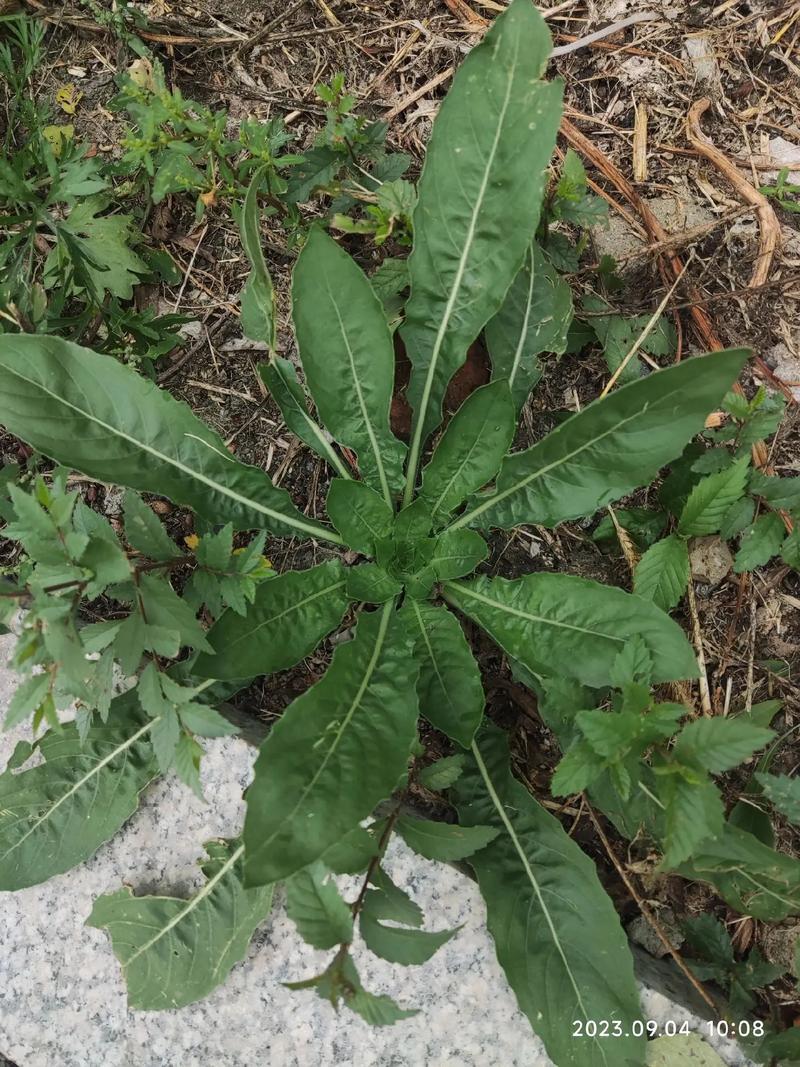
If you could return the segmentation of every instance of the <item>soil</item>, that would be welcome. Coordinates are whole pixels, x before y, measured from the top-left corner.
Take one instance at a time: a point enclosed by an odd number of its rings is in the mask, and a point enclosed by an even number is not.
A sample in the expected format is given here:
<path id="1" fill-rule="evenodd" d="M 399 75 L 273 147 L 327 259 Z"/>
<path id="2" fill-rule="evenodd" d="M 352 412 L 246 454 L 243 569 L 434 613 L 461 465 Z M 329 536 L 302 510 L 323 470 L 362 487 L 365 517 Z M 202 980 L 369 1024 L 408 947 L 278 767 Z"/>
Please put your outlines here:
<path id="1" fill-rule="evenodd" d="M 564 79 L 567 118 L 630 180 L 637 155 L 635 190 L 675 239 L 688 271 L 667 305 L 685 355 L 702 347 L 691 316 L 699 301 L 724 345 L 751 345 L 764 364 L 752 363 L 741 384 L 750 396 L 761 383 L 791 392 L 799 383 L 770 373 L 800 357 L 800 216 L 776 209 L 781 241 L 766 283 L 753 289 L 749 284 L 758 253 L 758 223 L 722 171 L 690 145 L 685 128 L 689 106 L 705 95 L 712 101 L 700 123 L 707 138 L 751 185 L 773 182 L 786 144 L 800 145 L 800 23 L 797 2 L 675 0 L 576 0 L 554 6 L 548 20 L 558 46 L 630 15 L 649 11 L 653 17 L 552 61 L 549 72 Z M 363 115 L 390 118 L 389 145 L 412 155 L 412 179 L 420 168 L 435 112 L 448 86 L 447 72 L 480 37 L 480 25 L 504 4 L 471 1 L 475 18 L 465 22 L 453 0 L 310 0 L 303 4 L 233 0 L 220 10 L 208 0 L 158 0 L 139 6 L 162 41 L 154 45 L 171 78 L 189 96 L 229 112 L 232 128 L 248 114 L 263 119 L 280 113 L 306 143 L 319 128 L 321 111 L 313 88 L 340 70 Z M 196 225 L 190 208 L 173 200 L 148 216 L 147 237 L 168 250 L 186 275 L 182 287 L 149 294 L 159 307 L 197 317 L 184 349 L 158 369 L 169 388 L 219 431 L 239 458 L 263 466 L 309 515 L 322 516 L 328 480 L 323 464 L 289 433 L 255 371 L 261 353 L 241 336 L 236 302 L 246 271 L 235 225 L 223 208 Z M 749 577 L 726 572 L 696 586 L 696 610 L 714 708 L 719 712 L 776 696 L 785 702 L 775 728 L 788 732 L 800 719 L 796 674 L 800 661 L 800 575 L 775 562 Z M 548 783 L 560 752 L 537 714 L 535 698 L 514 681 L 503 657 L 487 638 L 470 633 L 483 668 L 490 714 L 512 730 L 519 773 L 596 860 L 626 921 L 639 913 L 582 809 L 552 803 Z M 73 78 L 85 94 L 75 124 L 102 152 L 118 153 L 120 123 L 106 108 L 115 91 L 113 77 L 130 59 L 110 35 L 95 28 L 81 3 L 49 8 L 40 0 L 28 2 L 50 22 L 51 63 L 39 73 L 38 92 L 51 96 L 57 86 Z M 589 290 L 601 254 L 614 254 L 624 285 L 614 299 L 621 312 L 651 315 L 671 280 L 649 247 L 637 207 L 587 159 L 588 172 L 610 204 L 610 227 L 594 231 L 573 285 Z M 622 553 L 600 548 L 591 538 L 593 523 L 581 522 L 549 530 L 532 527 L 493 536 L 487 571 L 511 577 L 533 570 L 563 570 L 630 588 L 630 569 Z M 518 446 L 540 438 L 554 425 L 557 413 L 584 405 L 597 396 L 608 375 L 600 354 L 590 350 L 547 362 L 544 376 L 525 411 Z M 710 910 L 732 924 L 736 917 L 704 887 L 653 875 L 651 857 L 607 831 L 616 854 L 642 873 L 640 892 L 680 916 Z M 236 703 L 269 721 L 322 673 L 330 648 L 239 695 Z M 279 348 L 292 358 L 288 289 L 293 254 L 279 225 L 267 219 L 263 231 L 280 307 Z M 800 473 L 800 417 L 794 402 L 770 450 L 769 461 L 778 473 Z M 274 539 L 267 550 L 277 569 L 311 565 L 329 552 L 312 545 Z M 748 919 L 736 929 L 738 949 L 759 945 L 770 959 L 785 952 L 776 930 Z M 351 249 L 369 270 L 392 250 L 351 243 Z M 794 772 L 800 749 L 790 742 L 782 746 L 773 771 Z M 778 843 L 800 855 L 797 831 L 780 824 Z M 483 354 L 476 348 L 465 376 L 473 386 L 481 380 Z M 431 732 L 425 737 L 431 752 L 447 752 L 447 741 Z M 250 49 L 239 44 L 272 22 L 273 30 Z M 747 780 L 746 771 L 729 781 L 731 803 Z M 171 520 L 189 533 L 189 518 L 177 513 Z M 396 428 L 403 432 L 402 397 L 398 397 Z M 791 1014 L 793 993 L 776 992 Z M 648 491 L 620 504 L 646 504 Z M 691 634 L 692 618 L 677 616 Z M 19 447 L 3 439 L 3 453 Z"/>

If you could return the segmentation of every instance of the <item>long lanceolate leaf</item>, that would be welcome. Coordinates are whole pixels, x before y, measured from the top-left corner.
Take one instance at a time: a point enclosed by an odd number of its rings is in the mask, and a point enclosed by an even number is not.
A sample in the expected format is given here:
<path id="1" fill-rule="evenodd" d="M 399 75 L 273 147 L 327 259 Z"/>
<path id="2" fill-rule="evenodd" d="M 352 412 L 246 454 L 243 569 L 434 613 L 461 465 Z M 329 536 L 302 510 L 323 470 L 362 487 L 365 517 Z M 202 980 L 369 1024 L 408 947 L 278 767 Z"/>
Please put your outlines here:
<path id="1" fill-rule="evenodd" d="M 207 880 L 200 890 L 190 899 L 155 896 L 135 897 L 127 887 L 98 898 L 86 925 L 107 929 L 127 983 L 129 1008 L 136 1010 L 167 1010 L 182 1007 L 204 997 L 224 981 L 234 964 L 243 959 L 254 930 L 270 911 L 273 886 L 245 889 L 242 882 L 243 847 L 239 841 L 212 841 L 205 846 L 209 858 L 202 866 Z"/>
<path id="2" fill-rule="evenodd" d="M 262 249 L 259 221 L 258 193 L 268 166 L 264 165 L 257 170 L 248 189 L 242 211 L 240 228 L 243 247 L 251 265 L 251 271 L 241 296 L 241 323 L 244 334 L 252 339 L 265 342 L 271 352 L 275 346 L 276 324 L 274 289 Z"/>
<path id="3" fill-rule="evenodd" d="M 418 683 L 420 712 L 433 726 L 466 748 L 470 744 L 482 718 L 485 700 L 479 667 L 472 653 L 458 619 L 444 607 L 407 597 L 400 613 L 414 637 L 414 654 L 420 668 Z"/>
<path id="4" fill-rule="evenodd" d="M 439 113 L 427 152 L 414 218 L 415 244 L 409 262 L 411 289 L 402 336 L 413 368 L 408 391 L 415 418 L 404 500 L 411 500 L 424 439 L 440 420 L 442 399 L 449 380 L 464 361 L 468 346 L 499 307 L 522 262 L 537 226 L 547 165 L 554 145 L 561 109 L 561 85 L 539 81 L 551 49 L 550 33 L 530 0 L 515 0 L 461 66 Z"/>
<path id="5" fill-rule="evenodd" d="M 115 833 L 137 807 L 139 794 L 158 772 L 148 738 L 155 720 L 145 718 L 132 695 L 124 695 L 113 701 L 107 722 L 93 725 L 83 743 L 74 724 L 46 734 L 38 747 L 46 762 L 22 772 L 6 771 L 0 778 L 0 890 L 9 891 L 35 885 L 84 861 Z"/>
<path id="6" fill-rule="evenodd" d="M 230 610 L 226 611 L 207 634 L 215 654 L 202 654 L 193 666 L 193 673 L 201 678 L 242 679 L 269 674 L 292 666 L 311 652 L 321 640 L 339 624 L 348 604 L 345 588 L 345 572 L 339 560 L 332 560 L 304 571 L 290 571 L 260 585 L 244 616 Z"/>
<path id="7" fill-rule="evenodd" d="M 745 350 L 730 350 L 688 360 L 610 393 L 570 418 L 536 445 L 506 458 L 497 479 L 495 492 L 475 501 L 452 525 L 509 528 L 524 523 L 536 523 L 551 527 L 563 521 L 591 514 L 602 506 L 649 482 L 666 463 L 678 456 L 687 442 L 703 427 L 706 416 L 714 409 L 738 375 L 749 353 Z"/>
<path id="8" fill-rule="evenodd" d="M 511 392 L 506 381 L 495 381 L 474 391 L 465 401 L 450 421 L 424 471 L 420 495 L 430 507 L 432 524 L 437 528 L 446 521 L 447 516 L 494 477 L 513 439 L 516 420 Z"/>
<path id="9" fill-rule="evenodd" d="M 340 477 L 346 479 L 352 477 L 349 472 L 320 427 L 310 415 L 303 389 L 297 378 L 295 368 L 289 360 L 276 356 L 269 363 L 258 365 L 259 374 L 277 404 L 288 428 L 301 440 L 331 465 Z"/>
<path id="10" fill-rule="evenodd" d="M 514 280 L 499 311 L 486 325 L 485 337 L 492 363 L 493 377 L 508 380 L 517 410 L 521 408 L 542 373 L 538 357 L 541 353 L 548 352 L 561 355 L 566 347 L 568 330 L 573 317 L 572 289 L 550 264 L 538 244 L 534 240 L 522 268 Z"/>
<path id="11" fill-rule="evenodd" d="M 406 766 L 414 738 L 418 708 L 416 692 L 416 666 L 412 657 L 412 637 L 398 618 L 392 601 L 376 612 L 361 615 L 353 640 L 338 646 L 325 677 L 290 705 L 262 746 L 255 768 L 255 778 L 246 795 L 247 809 L 244 832 L 246 884 L 259 885 L 282 879 L 307 866 L 370 814 L 378 803 L 391 794 Z"/>
<path id="12" fill-rule="evenodd" d="M 617 588 L 566 574 L 534 573 L 515 580 L 481 577 L 466 581 L 451 581 L 444 583 L 444 598 L 479 624 L 510 655 L 534 673 L 550 675 L 555 667 L 586 685 L 598 687 L 612 684 L 611 674 L 615 657 L 635 635 L 643 640 L 652 658 L 654 682 L 697 677 L 697 660 L 680 626 L 651 602 Z"/>
<path id="13" fill-rule="evenodd" d="M 307 383 L 323 423 L 336 441 L 356 451 L 363 479 L 391 505 L 393 491 L 400 487 L 405 446 L 390 432 L 389 415 L 394 377 L 394 353 L 392 339 L 382 307 L 369 282 L 354 260 L 319 228 L 313 228 L 296 265 L 293 282 L 293 312 L 300 355 Z"/>
<path id="14" fill-rule="evenodd" d="M 593 863 L 570 838 L 559 822 L 539 805 L 510 772 L 507 740 L 500 729 L 491 727 L 482 732 L 472 747 L 472 757 L 455 787 L 457 809 L 463 826 L 496 826 L 499 835 L 469 859 L 486 904 L 489 929 L 494 939 L 498 959 L 523 1011 L 558 1067 L 607 1067 L 643 1063 L 644 1037 L 575 1037 L 574 1021 L 606 1020 L 619 1022 L 622 1035 L 630 1034 L 631 1024 L 641 1014 L 630 952 L 612 903 L 601 885 Z"/>
<path id="15" fill-rule="evenodd" d="M 240 463 L 228 452 L 221 437 L 201 421 L 185 405 L 112 358 L 52 336 L 7 335 L 0 338 L 0 425 L 52 458 L 97 479 L 166 496 L 178 504 L 190 507 L 212 524 L 231 522 L 238 529 L 266 528 L 276 533 L 316 537 L 339 543 L 338 534 L 302 515 L 284 490 L 276 488 L 264 471 Z"/>

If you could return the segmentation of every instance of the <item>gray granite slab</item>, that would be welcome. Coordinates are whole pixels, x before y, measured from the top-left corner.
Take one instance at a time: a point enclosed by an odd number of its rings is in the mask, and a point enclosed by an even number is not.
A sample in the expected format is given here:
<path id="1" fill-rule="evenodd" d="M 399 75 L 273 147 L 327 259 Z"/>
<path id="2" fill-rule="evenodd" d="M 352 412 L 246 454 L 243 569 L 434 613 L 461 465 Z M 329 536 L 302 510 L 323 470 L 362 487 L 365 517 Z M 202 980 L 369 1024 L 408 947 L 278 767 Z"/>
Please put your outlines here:
<path id="1" fill-rule="evenodd" d="M 119 969 L 105 932 L 83 926 L 95 897 L 127 883 L 138 891 L 187 892 L 203 882 L 196 867 L 204 840 L 237 833 L 243 816 L 241 792 L 250 777 L 255 750 L 239 738 L 209 741 L 203 775 L 208 807 L 173 779 L 156 783 L 145 794 L 141 808 L 118 836 L 78 869 L 21 892 L 0 894 L 0 1051 L 21 1067 L 330 1067 L 537 1067 L 551 1063 L 520 1011 L 496 961 L 477 887 L 451 866 L 421 861 L 399 841 L 390 847 L 386 869 L 425 909 L 427 929 L 464 925 L 460 932 L 425 965 L 409 968 L 391 966 L 359 948 L 354 953 L 366 988 L 423 1010 L 420 1015 L 389 1028 L 372 1029 L 350 1012 L 336 1013 L 312 993 L 290 992 L 280 984 L 318 973 L 330 956 L 303 945 L 278 901 L 272 915 L 256 933 L 245 961 L 236 967 L 222 988 L 200 1003 L 174 1012 L 129 1012 Z M 689 1020 L 698 1029 L 702 1021 L 648 986 L 643 986 L 643 1018 Z M 0 736 L 0 768 L 25 729 Z M 729 1042 L 716 1045 L 728 1064 L 744 1064 L 741 1054 Z M 0 669 L 0 716 L 14 681 Z"/>

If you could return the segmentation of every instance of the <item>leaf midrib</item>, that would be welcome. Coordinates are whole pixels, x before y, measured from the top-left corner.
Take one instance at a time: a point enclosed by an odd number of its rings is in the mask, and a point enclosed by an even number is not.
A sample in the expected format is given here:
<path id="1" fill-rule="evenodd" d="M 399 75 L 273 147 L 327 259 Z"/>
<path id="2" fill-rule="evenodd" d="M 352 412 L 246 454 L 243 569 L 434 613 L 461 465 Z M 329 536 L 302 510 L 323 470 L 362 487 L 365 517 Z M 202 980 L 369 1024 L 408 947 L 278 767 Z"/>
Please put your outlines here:
<path id="1" fill-rule="evenodd" d="M 544 900 L 541 888 L 525 852 L 495 788 L 476 741 L 472 741 L 471 749 L 490 798 L 517 853 L 527 877 L 533 889 L 554 943 L 561 958 L 582 1012 L 586 1015 L 579 986 L 573 974 L 554 923 Z"/>
<path id="2" fill-rule="evenodd" d="M 160 717 L 156 717 L 147 723 L 123 743 L 117 746 L 106 756 L 101 759 L 66 792 L 59 797 L 30 827 L 26 833 L 20 838 L 1 856 L 0 860 L 5 860 L 12 852 L 23 844 L 43 823 L 52 818 L 53 814 L 69 799 L 78 792 L 120 754 L 128 750 L 160 721 Z M 48 766 L 46 761 L 43 766 Z"/>
<path id="3" fill-rule="evenodd" d="M 344 587 L 346 583 L 344 578 L 295 602 L 283 610 L 263 620 L 256 626 L 242 634 L 242 636 L 229 643 L 223 651 L 228 652 L 243 641 L 249 640 L 263 628 L 279 622 L 288 615 L 300 610 L 317 599 Z"/>
<path id="4" fill-rule="evenodd" d="M 336 544 L 343 544 L 342 539 L 333 531 L 329 531 L 325 527 L 303 522 L 291 516 L 284 515 L 257 501 L 243 496 L 232 489 L 187 466 L 182 462 L 167 455 L 88 412 L 47 388 L 42 382 L 28 378 L 6 364 L 4 368 L 21 381 L 40 390 L 53 400 L 117 437 L 198 481 L 215 491 L 253 510 L 268 516 L 282 524 L 291 526 L 313 537 L 324 539 Z M 236 460 L 217 451 L 213 446 L 192 434 L 184 434 L 198 440 L 220 456 L 237 465 Z"/>
<path id="5" fill-rule="evenodd" d="M 534 481 L 543 477 L 551 471 L 568 462 L 606 438 L 622 429 L 630 422 L 646 414 L 650 406 L 649 400 L 631 416 L 622 419 L 602 433 L 594 437 L 577 448 L 554 461 L 530 473 L 508 488 L 493 495 L 470 511 L 466 511 L 453 522 L 447 529 L 457 529 L 469 524 L 478 515 L 491 508 L 509 496 L 526 487 Z M 526 453 L 520 452 L 509 455 L 508 459 L 512 460 Z M 659 400 L 667 399 L 674 394 L 667 394 L 666 398 L 659 398 Z M 540 447 L 535 444 L 530 451 Z M 569 424 L 565 422 L 562 428 Z M 548 440 L 547 436 L 542 443 Z"/>
<path id="6" fill-rule="evenodd" d="M 449 581 L 443 582 L 443 587 L 452 589 L 459 595 L 467 596 L 486 604 L 498 610 L 534 623 L 540 623 L 616 642 L 624 646 L 626 639 L 617 637 L 612 634 L 574 625 L 543 616 L 537 615 L 498 601 L 464 585 Z"/>
<path id="7" fill-rule="evenodd" d="M 529 281 L 527 298 L 523 320 L 509 375 L 509 387 L 513 389 L 515 378 L 522 358 L 522 354 L 527 336 L 533 299 L 533 294 L 535 282 L 535 273 L 533 255 L 529 252 L 530 260 Z"/>
<path id="8" fill-rule="evenodd" d="M 536 897 L 551 936 L 552 941 L 560 957 L 571 986 L 574 992 L 577 1004 L 585 1020 L 589 1018 L 588 1013 L 583 1001 L 580 988 L 573 973 L 553 920 L 543 896 L 541 888 L 524 850 L 491 779 L 477 744 L 474 740 L 471 744 L 471 750 L 491 800 L 518 856 Z M 608 1059 L 596 1036 L 592 1041 L 600 1051 L 605 1063 Z"/>
<path id="9" fill-rule="evenodd" d="M 375 461 L 383 497 L 389 507 L 393 510 L 393 502 L 388 480 L 375 433 L 367 408 L 355 363 L 355 357 L 350 343 L 350 339 L 340 312 L 339 307 L 326 275 L 325 283 L 331 305 L 336 316 L 339 329 L 349 360 L 353 382 L 359 406 Z"/>
<path id="10" fill-rule="evenodd" d="M 122 963 L 122 969 L 126 970 L 133 962 L 150 949 L 173 929 L 211 894 L 218 883 L 233 866 L 244 851 L 244 845 L 240 844 L 220 868 L 193 897 L 186 901 L 185 906 L 153 937 L 138 949 Z M 164 899 L 176 899 L 174 898 L 160 898 Z"/>

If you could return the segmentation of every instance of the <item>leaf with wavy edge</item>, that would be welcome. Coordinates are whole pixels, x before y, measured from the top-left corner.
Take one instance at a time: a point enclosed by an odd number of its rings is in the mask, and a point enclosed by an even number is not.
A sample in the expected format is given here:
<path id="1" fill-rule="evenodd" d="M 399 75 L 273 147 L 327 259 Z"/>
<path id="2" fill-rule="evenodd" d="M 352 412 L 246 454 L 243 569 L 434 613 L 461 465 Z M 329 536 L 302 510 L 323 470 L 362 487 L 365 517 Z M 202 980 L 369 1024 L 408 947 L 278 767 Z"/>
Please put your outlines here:
<path id="1" fill-rule="evenodd" d="M 741 348 L 689 359 L 616 390 L 573 415 L 532 448 L 509 455 L 501 468 L 494 493 L 475 499 L 452 525 L 509 528 L 527 522 L 552 527 L 563 521 L 593 514 L 596 510 L 652 480 L 666 463 L 675 458 L 694 434 L 702 430 L 706 416 L 718 404 L 737 377 L 749 353 Z"/>
<path id="2" fill-rule="evenodd" d="M 444 599 L 478 623 L 506 652 L 536 674 L 551 674 L 555 669 L 587 685 L 598 687 L 613 684 L 613 667 L 616 656 L 631 638 L 638 635 L 644 642 L 653 660 L 653 682 L 697 677 L 697 660 L 680 626 L 651 602 L 614 587 L 571 575 L 552 573 L 534 573 L 515 580 L 484 577 L 443 583 Z"/>
<path id="3" fill-rule="evenodd" d="M 516 409 L 520 410 L 543 372 L 537 357 L 545 352 L 561 355 L 566 350 L 568 330 L 573 317 L 572 291 L 568 283 L 560 276 L 534 240 L 523 266 L 511 285 L 500 309 L 486 325 L 485 337 L 492 364 L 493 378 L 508 379 Z"/>
<path id="4" fill-rule="evenodd" d="M 288 707 L 261 747 L 253 783 L 246 793 L 247 809 L 244 832 L 246 850 L 245 875 L 247 884 L 260 885 L 286 878 L 311 863 L 371 814 L 377 804 L 391 794 L 405 769 L 415 737 L 418 708 L 416 692 L 416 667 L 411 652 L 412 638 L 398 617 L 392 601 L 373 613 L 362 613 L 352 640 L 337 647 L 331 664 L 323 678 Z"/>
<path id="5" fill-rule="evenodd" d="M 8 769 L 0 778 L 0 890 L 11 891 L 38 884 L 85 861 L 120 828 L 138 806 L 139 794 L 158 772 L 148 736 L 156 720 L 147 718 L 141 710 L 134 694 L 125 694 L 113 700 L 107 721 L 92 724 L 83 743 L 74 724 L 64 725 L 60 731 L 47 731 L 37 747 L 46 762 L 16 774 Z"/>
<path id="6" fill-rule="evenodd" d="M 259 585 L 244 615 L 227 609 L 206 635 L 215 654 L 201 654 L 192 668 L 193 675 L 223 680 L 261 676 L 291 667 L 313 651 L 322 639 L 338 626 L 348 606 L 345 569 L 339 560 L 331 560 L 303 571 L 289 571 Z"/>
<path id="7" fill-rule="evenodd" d="M 341 544 L 337 533 L 303 516 L 284 489 L 276 488 L 264 472 L 235 460 L 220 437 L 193 414 L 189 407 L 110 356 L 101 355 L 54 336 L 5 335 L 0 338 L 0 424 L 38 450 L 92 478 L 161 495 L 192 509 L 213 524 L 230 522 L 238 529 L 266 528 L 276 533 L 311 536 Z"/>
<path id="8" fill-rule="evenodd" d="M 356 451 L 363 480 L 391 506 L 394 492 L 401 483 L 405 446 L 391 433 L 389 416 L 394 378 L 394 352 L 391 334 L 382 307 L 367 278 L 353 259 L 321 229 L 313 227 L 297 262 L 292 283 L 293 314 L 300 357 L 307 384 L 323 424 L 338 443 Z"/>
<path id="9" fill-rule="evenodd" d="M 511 774 L 507 739 L 501 729 L 490 725 L 472 745 L 472 757 L 453 789 L 461 823 L 466 826 L 494 826 L 499 832 L 497 837 L 469 859 L 487 907 L 488 923 L 499 961 L 522 1009 L 553 1060 L 563 1067 L 615 1067 L 623 1063 L 642 1063 L 645 1037 L 573 1037 L 572 1020 L 619 1020 L 624 1034 L 641 1012 L 630 951 L 614 907 L 598 879 L 595 866 L 552 815 L 545 811 Z"/>
<path id="10" fill-rule="evenodd" d="M 136 897 L 128 887 L 98 898 L 87 921 L 88 926 L 107 929 L 127 983 L 129 1007 L 134 1010 L 169 1010 L 186 1006 L 204 997 L 224 981 L 233 966 L 243 959 L 253 933 L 270 911 L 274 886 L 246 889 L 242 881 L 243 845 L 237 841 L 212 841 L 204 845 L 209 857 L 201 865 L 207 880 L 200 890 L 188 899 L 159 896 Z"/>
<path id="11" fill-rule="evenodd" d="M 240 297 L 242 332 L 249 338 L 266 343 L 270 351 L 274 350 L 276 334 L 275 300 L 273 284 L 262 249 L 259 221 L 258 193 L 268 167 L 267 163 L 257 169 L 248 188 L 241 214 L 240 229 L 242 244 L 251 266 L 251 271 Z"/>
<path id="12" fill-rule="evenodd" d="M 423 441 L 440 420 L 442 400 L 449 380 L 465 359 L 467 350 L 487 321 L 496 313 L 522 264 L 537 226 L 549 162 L 561 113 L 561 85 L 540 81 L 551 49 L 550 33 L 530 0 L 515 0 L 464 61 L 437 116 L 425 160 L 414 217 L 415 242 L 409 261 L 411 292 L 401 333 L 413 368 L 407 394 L 415 412 L 404 503 L 411 501 Z"/>

